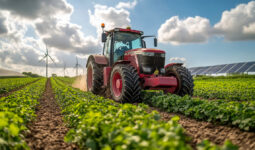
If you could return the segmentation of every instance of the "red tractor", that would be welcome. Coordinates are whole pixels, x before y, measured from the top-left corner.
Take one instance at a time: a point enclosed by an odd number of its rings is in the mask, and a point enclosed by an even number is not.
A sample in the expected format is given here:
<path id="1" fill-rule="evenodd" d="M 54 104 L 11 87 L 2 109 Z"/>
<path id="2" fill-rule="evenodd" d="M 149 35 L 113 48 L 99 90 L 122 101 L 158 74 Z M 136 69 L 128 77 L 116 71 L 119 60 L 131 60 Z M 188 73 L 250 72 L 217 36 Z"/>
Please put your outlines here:
<path id="1" fill-rule="evenodd" d="M 173 63 L 165 65 L 165 51 L 151 48 L 146 48 L 146 44 L 143 38 L 154 37 L 154 46 L 157 47 L 157 38 L 153 36 L 143 36 L 143 31 L 133 30 L 128 27 L 127 29 L 118 28 L 108 31 L 103 30 L 102 39 L 104 46 L 102 55 L 90 55 L 87 62 L 87 90 L 95 94 L 102 94 L 109 90 L 110 97 L 119 102 L 139 102 L 141 90 L 151 89 L 152 90 L 162 90 L 166 93 L 170 93 L 177 94 L 181 96 L 193 94 L 193 86 L 194 86 L 192 77 L 189 71 L 179 63 Z M 102 24 L 102 28 L 104 29 L 104 24 Z"/>

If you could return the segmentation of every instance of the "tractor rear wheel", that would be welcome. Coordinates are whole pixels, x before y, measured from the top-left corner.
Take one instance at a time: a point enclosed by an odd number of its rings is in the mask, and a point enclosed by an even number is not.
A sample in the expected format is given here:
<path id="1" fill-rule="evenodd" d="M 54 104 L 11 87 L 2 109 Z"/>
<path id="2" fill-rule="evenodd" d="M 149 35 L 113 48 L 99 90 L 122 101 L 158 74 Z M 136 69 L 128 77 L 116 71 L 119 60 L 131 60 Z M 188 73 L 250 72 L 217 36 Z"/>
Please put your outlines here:
<path id="1" fill-rule="evenodd" d="M 177 80 L 178 84 L 176 89 L 174 93 L 181 96 L 188 95 L 192 96 L 193 94 L 193 88 L 194 86 L 193 79 L 189 70 L 186 68 L 180 65 L 173 65 L 166 68 L 166 76 L 173 76 L 177 78 Z"/>
<path id="2" fill-rule="evenodd" d="M 87 70 L 87 91 L 89 91 L 95 94 L 102 94 L 104 91 L 103 87 L 102 89 L 103 81 L 103 67 L 95 63 L 94 59 L 90 59 L 89 63 L 88 61 Z"/>
<path id="3" fill-rule="evenodd" d="M 110 89 L 112 98 L 116 101 L 121 102 L 137 102 L 140 98 L 141 89 L 140 84 L 139 77 L 136 70 L 133 66 L 125 64 L 120 64 L 113 67 L 110 78 Z"/>

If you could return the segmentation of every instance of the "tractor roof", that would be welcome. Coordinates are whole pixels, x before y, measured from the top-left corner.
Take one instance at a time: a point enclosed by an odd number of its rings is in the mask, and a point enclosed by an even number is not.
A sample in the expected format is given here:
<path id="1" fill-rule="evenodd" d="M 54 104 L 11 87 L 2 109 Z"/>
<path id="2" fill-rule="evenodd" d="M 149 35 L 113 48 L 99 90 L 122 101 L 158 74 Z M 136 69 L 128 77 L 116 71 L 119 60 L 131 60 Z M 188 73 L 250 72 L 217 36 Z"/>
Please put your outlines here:
<path id="1" fill-rule="evenodd" d="M 135 33 L 143 35 L 143 31 L 135 30 L 133 30 L 129 28 L 125 29 L 123 28 L 115 28 L 113 29 L 105 32 L 108 32 L 106 33 L 117 32 L 128 32 Z"/>

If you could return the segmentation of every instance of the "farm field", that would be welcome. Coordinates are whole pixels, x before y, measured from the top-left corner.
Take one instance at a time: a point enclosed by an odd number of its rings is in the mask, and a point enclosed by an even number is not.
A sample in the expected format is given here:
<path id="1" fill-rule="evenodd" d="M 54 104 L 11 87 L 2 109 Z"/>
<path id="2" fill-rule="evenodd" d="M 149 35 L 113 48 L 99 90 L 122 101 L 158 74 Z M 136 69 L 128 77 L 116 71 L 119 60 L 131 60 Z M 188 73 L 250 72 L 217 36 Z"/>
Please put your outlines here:
<path id="1" fill-rule="evenodd" d="M 47 0 L 0 0 L 0 150 L 255 150 L 255 8 L 255 0 L 235 1 L 215 1 L 165 0 L 161 1 L 145 0 Z"/>
<path id="2" fill-rule="evenodd" d="M 6 93 L 16 89 L 34 81 L 39 80 L 36 78 L 2 78 L 4 79 L 0 79 L 0 96 Z"/>
<path id="3" fill-rule="evenodd" d="M 252 76 L 243 76 L 223 77 L 200 77 L 196 78 L 194 84 L 195 84 L 194 91 L 194 96 L 195 96 L 207 99 L 219 99 L 234 100 L 238 101 L 255 100 L 255 76 L 251 75 Z"/>
<path id="4" fill-rule="evenodd" d="M 144 103 L 134 104 L 122 104 L 106 98 L 84 91 L 71 87 L 75 79 L 69 78 L 58 77 L 46 80 L 46 78 L 38 78 L 32 83 L 12 92 L 10 95 L 0 98 L 0 116 L 2 121 L 0 125 L 1 144 L 0 149 L 39 149 L 43 148 L 54 149 L 91 149 L 232 149 L 237 149 L 236 145 L 241 149 L 255 149 L 255 135 L 254 131 L 255 127 L 255 104 L 252 98 L 242 99 L 229 99 L 229 97 L 222 98 L 214 97 L 213 100 L 205 100 L 213 98 L 196 95 L 194 98 L 186 96 L 182 97 L 174 95 L 166 95 L 160 92 L 144 91 L 142 101 Z M 204 85 L 213 86 L 212 79 L 195 79 L 195 93 L 199 86 Z M 238 78 L 239 83 L 243 80 L 249 86 L 253 84 L 252 80 Z M 218 80 L 225 80 L 228 84 L 235 83 L 234 79 L 215 79 Z M 204 90 L 205 93 L 209 91 Z"/>

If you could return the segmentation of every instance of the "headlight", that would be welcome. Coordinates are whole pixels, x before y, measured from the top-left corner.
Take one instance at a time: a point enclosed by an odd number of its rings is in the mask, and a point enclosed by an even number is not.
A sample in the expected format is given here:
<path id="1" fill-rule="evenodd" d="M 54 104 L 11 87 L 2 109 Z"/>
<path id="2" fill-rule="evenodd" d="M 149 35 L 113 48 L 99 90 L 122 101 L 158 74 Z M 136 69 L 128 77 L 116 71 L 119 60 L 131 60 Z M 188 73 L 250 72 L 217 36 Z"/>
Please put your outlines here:
<path id="1" fill-rule="evenodd" d="M 161 53 L 160 55 L 161 57 L 165 57 L 165 53 Z"/>
<path id="2" fill-rule="evenodd" d="M 143 52 L 142 55 L 149 56 L 153 56 L 156 55 L 152 52 Z"/>

